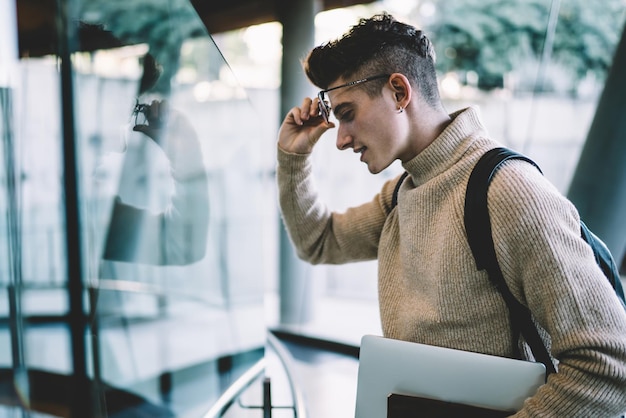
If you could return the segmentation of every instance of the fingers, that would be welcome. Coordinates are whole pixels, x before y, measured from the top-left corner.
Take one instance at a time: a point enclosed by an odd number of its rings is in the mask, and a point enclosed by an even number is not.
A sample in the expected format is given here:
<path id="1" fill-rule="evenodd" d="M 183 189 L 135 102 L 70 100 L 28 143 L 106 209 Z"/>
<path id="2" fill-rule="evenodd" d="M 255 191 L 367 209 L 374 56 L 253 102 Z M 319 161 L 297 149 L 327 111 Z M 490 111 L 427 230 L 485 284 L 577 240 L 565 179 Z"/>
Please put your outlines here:
<path id="1" fill-rule="evenodd" d="M 324 132 L 335 126 L 332 122 L 326 123 L 322 116 L 319 115 L 318 99 L 304 98 L 300 107 L 294 107 L 288 113 L 280 129 L 278 144 L 284 151 L 302 154 L 310 153 Z"/>
<path id="2" fill-rule="evenodd" d="M 319 117 L 319 109 L 317 103 L 318 98 L 313 100 L 307 97 L 303 101 L 301 112 L 301 116 L 303 120 L 307 121 Z"/>
<path id="3" fill-rule="evenodd" d="M 148 113 L 146 116 L 149 122 L 153 124 L 159 125 L 166 120 L 169 111 L 169 107 L 168 103 L 164 100 L 161 101 L 157 100 L 153 100 L 149 107 Z"/>
<path id="4" fill-rule="evenodd" d="M 290 111 L 288 116 L 292 117 L 296 125 L 303 125 L 311 118 L 310 111 L 312 102 L 310 98 L 305 98 L 302 103 L 301 107 L 293 107 Z"/>
<path id="5" fill-rule="evenodd" d="M 132 129 L 134 130 L 132 131 L 140 132 L 146 135 L 150 138 L 157 142 L 160 135 L 160 130 L 152 127 L 148 125 L 135 125 Z"/>
<path id="6" fill-rule="evenodd" d="M 302 127 L 308 127 L 306 128 L 317 127 L 323 125 L 323 131 L 335 125 L 326 124 L 323 118 L 319 115 L 319 110 L 317 106 L 317 99 L 313 100 L 307 97 L 303 102 L 301 107 L 293 107 L 288 113 L 283 124 L 289 126 L 296 132 L 300 132 Z"/>
<path id="7" fill-rule="evenodd" d="M 161 129 L 166 119 L 168 107 L 164 101 L 153 100 L 149 105 L 147 105 L 144 114 L 147 121 L 143 124 L 135 125 L 132 130 L 145 134 L 156 142 L 158 142 L 161 135 Z"/>

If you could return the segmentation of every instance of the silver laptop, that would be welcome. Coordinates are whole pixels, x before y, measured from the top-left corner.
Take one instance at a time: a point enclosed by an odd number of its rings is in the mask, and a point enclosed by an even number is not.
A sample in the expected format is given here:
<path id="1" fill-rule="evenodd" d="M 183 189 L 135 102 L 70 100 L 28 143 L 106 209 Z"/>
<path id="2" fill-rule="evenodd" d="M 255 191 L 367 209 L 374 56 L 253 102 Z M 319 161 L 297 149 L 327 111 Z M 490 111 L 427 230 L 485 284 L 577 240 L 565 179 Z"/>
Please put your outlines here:
<path id="1" fill-rule="evenodd" d="M 367 335 L 362 337 L 359 360 L 355 418 L 383 418 L 387 416 L 388 397 L 392 394 L 409 395 L 425 398 L 504 411 L 515 411 L 520 410 L 525 399 L 533 395 L 539 386 L 545 383 L 545 366 L 540 363 L 529 362 L 384 338 L 379 336 Z"/>

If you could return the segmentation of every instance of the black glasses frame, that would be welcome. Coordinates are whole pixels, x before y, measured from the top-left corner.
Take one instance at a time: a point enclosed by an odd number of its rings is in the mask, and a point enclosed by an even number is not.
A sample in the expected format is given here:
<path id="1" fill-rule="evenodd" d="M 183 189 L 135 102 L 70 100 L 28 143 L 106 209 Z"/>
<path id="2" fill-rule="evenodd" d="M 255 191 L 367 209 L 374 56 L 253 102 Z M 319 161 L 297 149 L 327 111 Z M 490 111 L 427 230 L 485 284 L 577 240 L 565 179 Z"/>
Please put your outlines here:
<path id="1" fill-rule="evenodd" d="M 329 123 L 330 113 L 332 109 L 328 102 L 325 99 L 325 94 L 331 91 L 342 88 L 347 87 L 353 86 L 367 82 L 384 78 L 389 78 L 391 74 L 381 74 L 373 76 L 362 79 L 356 80 L 337 86 L 325 90 L 321 90 L 317 95 L 318 99 L 318 105 L 319 111 L 326 123 Z"/>
<path id="2" fill-rule="evenodd" d="M 140 120 L 140 114 L 143 114 L 143 118 L 147 120 L 147 114 L 149 111 L 149 105 L 145 104 L 140 104 L 138 100 L 139 99 L 136 99 L 136 103 L 133 109 L 133 111 L 131 117 L 132 119 L 134 116 L 134 125 L 136 126 Z M 145 120 L 144 123 L 141 124 L 143 124 L 147 123 Z"/>

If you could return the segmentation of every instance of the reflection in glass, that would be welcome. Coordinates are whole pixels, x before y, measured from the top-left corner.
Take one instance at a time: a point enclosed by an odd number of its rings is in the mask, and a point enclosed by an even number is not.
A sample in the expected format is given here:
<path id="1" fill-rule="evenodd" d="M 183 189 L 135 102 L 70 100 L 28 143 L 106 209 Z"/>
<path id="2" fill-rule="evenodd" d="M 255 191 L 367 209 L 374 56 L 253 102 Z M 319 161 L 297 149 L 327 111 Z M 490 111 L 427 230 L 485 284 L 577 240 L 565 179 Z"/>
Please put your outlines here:
<path id="1" fill-rule="evenodd" d="M 265 343 L 260 210 L 265 188 L 259 161 L 258 121 L 243 90 L 235 82 L 221 54 L 187 0 L 165 0 L 157 2 L 84 0 L 73 2 L 70 32 L 76 43 L 72 66 L 82 245 L 81 253 L 88 304 L 87 356 L 93 416 L 201 416 L 233 381 L 262 357 Z M 0 126 L 7 124 L 6 108 L 14 112 L 17 168 L 3 166 L 0 185 L 3 195 L 8 191 L 6 176 L 16 173 L 16 219 L 0 224 L 0 250 L 4 255 L 15 237 L 21 254 L 22 289 L 15 299 L 22 307 L 21 315 L 8 309 L 7 290 L 13 287 L 1 265 L 0 313 L 2 317 L 23 320 L 25 326 L 16 333 L 4 322 L 0 325 L 0 353 L 1 383 L 17 381 L 19 367 L 10 348 L 18 336 L 23 343 L 23 365 L 28 374 L 23 390 L 6 389 L 13 405 L 0 404 L 0 414 L 21 408 L 55 416 L 67 415 L 72 403 L 72 336 L 68 327 L 67 267 L 65 249 L 62 132 L 58 60 L 53 51 L 21 57 L 19 64 L 21 83 L 11 92 L 19 105 L 3 105 Z M 9 210 L 0 203 L 3 216 Z"/>

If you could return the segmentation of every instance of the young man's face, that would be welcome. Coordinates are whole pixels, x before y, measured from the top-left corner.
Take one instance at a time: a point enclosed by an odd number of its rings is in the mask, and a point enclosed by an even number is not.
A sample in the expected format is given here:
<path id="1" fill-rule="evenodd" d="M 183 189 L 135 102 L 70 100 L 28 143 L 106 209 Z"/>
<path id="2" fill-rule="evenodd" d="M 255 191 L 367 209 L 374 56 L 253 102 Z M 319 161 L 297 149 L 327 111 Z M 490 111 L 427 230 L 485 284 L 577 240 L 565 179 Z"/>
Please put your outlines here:
<path id="1" fill-rule="evenodd" d="M 379 173 L 390 165 L 397 159 L 404 161 L 410 159 L 408 154 L 409 144 L 409 127 L 408 120 L 398 110 L 393 91 L 387 83 L 379 96 L 371 97 L 359 86 L 342 88 L 329 92 L 329 97 L 335 117 L 339 123 L 338 127 L 336 145 L 341 150 L 352 148 L 355 153 L 359 153 L 361 161 L 367 164 L 369 171 L 374 174 Z M 340 80 L 332 85 L 341 85 L 344 81 Z"/>

